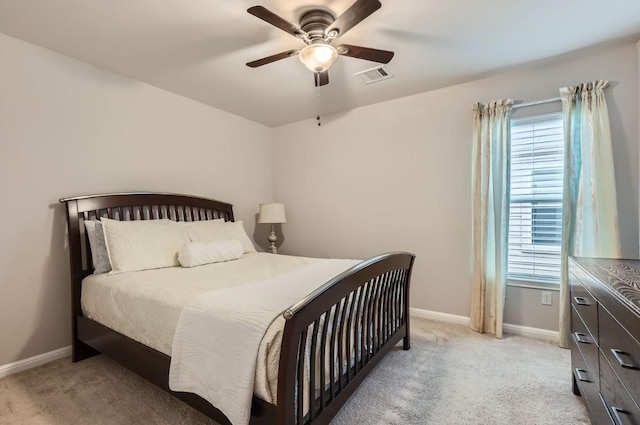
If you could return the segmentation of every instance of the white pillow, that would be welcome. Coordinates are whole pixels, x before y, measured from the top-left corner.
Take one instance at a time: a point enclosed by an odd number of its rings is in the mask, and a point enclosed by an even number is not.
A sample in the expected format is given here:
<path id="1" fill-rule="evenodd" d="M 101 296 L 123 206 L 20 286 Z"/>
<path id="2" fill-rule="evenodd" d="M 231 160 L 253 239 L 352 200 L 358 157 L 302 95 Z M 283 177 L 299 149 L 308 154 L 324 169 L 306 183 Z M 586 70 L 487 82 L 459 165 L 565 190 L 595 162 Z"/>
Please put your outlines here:
<path id="1" fill-rule="evenodd" d="M 103 227 L 100 221 L 86 220 L 84 222 L 89 242 L 94 270 L 94 274 L 99 274 L 111 271 L 111 265 L 109 259 L 105 241 Z"/>
<path id="2" fill-rule="evenodd" d="M 104 235 L 104 228 L 101 221 L 97 221 L 95 225 L 96 250 L 97 254 L 97 261 L 94 265 L 94 273 L 97 274 L 109 272 L 112 270 L 111 264 L 109 258 Z"/>
<path id="3" fill-rule="evenodd" d="M 246 233 L 242 221 L 228 222 L 213 220 L 204 221 L 185 223 L 185 227 L 189 238 L 192 242 L 204 242 L 218 240 L 238 240 L 242 245 L 244 253 L 249 253 L 256 252 L 255 247 Z"/>
<path id="4" fill-rule="evenodd" d="M 121 221 L 101 218 L 110 262 L 114 273 L 178 266 L 178 252 L 182 246 L 189 241 L 185 230 L 175 222 L 167 219 L 156 220 Z"/>
<path id="5" fill-rule="evenodd" d="M 221 229 L 225 222 L 225 219 L 216 219 L 212 220 L 207 220 L 188 222 L 177 222 L 183 227 L 191 241 L 201 242 L 205 241 L 218 240 L 222 240 L 222 234 Z"/>
<path id="6" fill-rule="evenodd" d="M 241 257 L 243 252 L 243 248 L 240 242 L 236 240 L 214 240 L 206 242 L 193 242 L 183 245 L 178 254 L 178 260 L 183 267 L 193 267 L 213 263 L 223 262 L 237 259 Z"/>
<path id="7" fill-rule="evenodd" d="M 90 246 L 92 259 L 93 264 L 95 264 L 97 260 L 96 239 L 95 233 L 95 229 L 96 221 L 92 220 L 85 220 L 84 223 L 86 231 Z"/>
<path id="8" fill-rule="evenodd" d="M 243 221 L 239 220 L 241 221 L 229 222 L 224 223 L 224 229 L 223 231 L 224 239 L 233 239 L 238 240 L 242 244 L 244 253 L 253 253 L 257 252 L 251 240 L 248 236 L 243 226 Z"/>

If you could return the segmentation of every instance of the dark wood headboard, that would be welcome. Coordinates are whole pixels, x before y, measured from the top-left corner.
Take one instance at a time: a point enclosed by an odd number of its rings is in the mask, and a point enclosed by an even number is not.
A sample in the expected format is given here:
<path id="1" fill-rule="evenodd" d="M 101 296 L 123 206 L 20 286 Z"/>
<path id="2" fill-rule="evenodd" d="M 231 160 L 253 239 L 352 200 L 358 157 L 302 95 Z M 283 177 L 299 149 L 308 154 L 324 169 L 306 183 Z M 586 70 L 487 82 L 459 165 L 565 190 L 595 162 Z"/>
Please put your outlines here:
<path id="1" fill-rule="evenodd" d="M 94 220 L 103 217 L 120 220 L 126 220 L 171 219 L 175 221 L 197 221 L 217 219 L 222 218 L 226 221 L 234 221 L 233 208 L 232 204 L 210 199 L 178 194 L 142 192 L 120 193 L 91 195 L 60 199 L 66 206 L 71 276 L 72 308 L 74 317 L 82 315 L 80 303 L 82 279 L 93 272 L 93 267 L 88 240 L 84 227 L 84 220 Z"/>

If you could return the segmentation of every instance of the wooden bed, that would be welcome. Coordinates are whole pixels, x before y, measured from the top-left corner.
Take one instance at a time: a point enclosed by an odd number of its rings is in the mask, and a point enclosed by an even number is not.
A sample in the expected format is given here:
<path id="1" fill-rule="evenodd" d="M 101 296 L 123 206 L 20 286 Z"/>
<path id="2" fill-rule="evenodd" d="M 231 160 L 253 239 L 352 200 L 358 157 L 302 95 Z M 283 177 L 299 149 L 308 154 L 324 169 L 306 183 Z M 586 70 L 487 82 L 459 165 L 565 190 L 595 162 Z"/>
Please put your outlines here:
<path id="1" fill-rule="evenodd" d="M 251 409 L 251 424 L 292 424 L 328 423 L 381 358 L 402 339 L 405 351 L 410 348 L 409 323 L 409 287 L 414 254 L 400 252 L 384 254 L 362 262 L 331 280 L 284 312 L 285 323 L 278 374 L 277 407 L 254 396 Z M 195 394 L 170 391 L 168 384 L 170 357 L 83 316 L 81 305 L 82 280 L 93 272 L 89 243 L 84 227 L 84 220 L 106 217 L 121 220 L 142 220 L 168 218 L 177 221 L 196 221 L 223 218 L 227 221 L 234 221 L 232 204 L 193 196 L 145 192 L 93 195 L 61 199 L 66 204 L 71 274 L 72 318 L 72 360 L 76 362 L 97 354 L 103 353 L 222 424 L 231 424 L 223 413 Z M 356 347 L 354 356 L 343 356 L 344 345 Z M 316 378 L 329 384 L 316 389 Z M 330 317 L 333 311 L 334 326 L 320 317 Z M 306 413 L 302 407 L 306 400 L 309 406 Z M 310 388 L 299 394 L 296 388 Z M 309 349 L 305 343 L 309 337 L 311 342 Z M 335 370 L 333 365 L 347 365 Z M 306 366 L 310 374 L 303 373 Z"/>

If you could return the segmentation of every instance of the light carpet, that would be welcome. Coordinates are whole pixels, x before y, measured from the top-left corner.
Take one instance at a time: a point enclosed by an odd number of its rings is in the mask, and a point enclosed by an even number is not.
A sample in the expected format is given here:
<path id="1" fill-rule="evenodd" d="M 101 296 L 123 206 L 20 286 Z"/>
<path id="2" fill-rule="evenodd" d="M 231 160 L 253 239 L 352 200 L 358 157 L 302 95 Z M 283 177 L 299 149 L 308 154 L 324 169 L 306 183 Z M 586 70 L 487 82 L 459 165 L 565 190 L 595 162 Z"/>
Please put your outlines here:
<path id="1" fill-rule="evenodd" d="M 509 335 L 500 340 L 473 332 L 465 326 L 412 318 L 412 350 L 404 351 L 398 347 L 384 358 L 332 421 L 334 425 L 454 424 L 519 425 L 549 425 L 590 424 L 582 400 L 571 393 L 570 352 L 550 343 Z M 0 380 L 0 425 L 135 425 L 139 424 L 178 425 L 210 425 L 215 423 L 180 401 L 103 356 L 98 356 L 74 364 L 68 359 L 59 360 Z"/>

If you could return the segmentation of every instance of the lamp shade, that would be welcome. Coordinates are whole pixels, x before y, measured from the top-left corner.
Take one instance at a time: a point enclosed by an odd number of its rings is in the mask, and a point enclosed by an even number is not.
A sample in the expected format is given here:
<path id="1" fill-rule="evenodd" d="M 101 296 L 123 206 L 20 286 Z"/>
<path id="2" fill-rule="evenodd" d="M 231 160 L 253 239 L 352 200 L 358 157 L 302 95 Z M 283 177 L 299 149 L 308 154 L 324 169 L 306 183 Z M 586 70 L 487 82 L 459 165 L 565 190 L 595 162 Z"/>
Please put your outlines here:
<path id="1" fill-rule="evenodd" d="M 269 224 L 280 223 L 286 223 L 286 219 L 285 214 L 284 205 L 280 203 L 266 203 L 264 204 L 260 204 L 260 212 L 259 216 L 258 223 L 265 223 Z"/>

